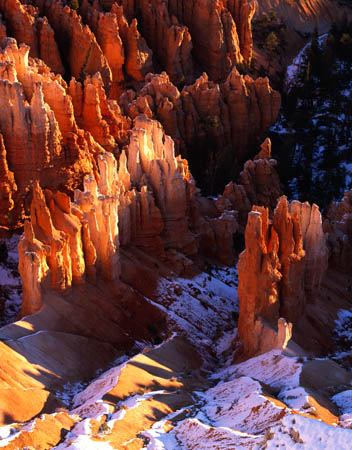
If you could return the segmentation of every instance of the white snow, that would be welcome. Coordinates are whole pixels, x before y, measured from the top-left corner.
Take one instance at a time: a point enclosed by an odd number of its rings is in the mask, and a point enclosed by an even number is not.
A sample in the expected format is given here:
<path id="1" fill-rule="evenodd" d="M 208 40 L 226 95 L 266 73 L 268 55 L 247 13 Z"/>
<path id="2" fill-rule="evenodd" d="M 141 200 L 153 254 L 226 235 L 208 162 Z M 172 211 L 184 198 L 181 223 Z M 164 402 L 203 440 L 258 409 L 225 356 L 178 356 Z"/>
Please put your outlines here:
<path id="1" fill-rule="evenodd" d="M 271 428 L 272 438 L 267 441 L 267 449 L 271 449 L 284 448 L 288 449 L 293 448 L 308 450 L 336 449 L 341 450 L 351 450 L 352 430 L 331 426 L 317 420 L 311 419 L 298 415 L 291 415 L 283 418 L 279 425 Z"/>
<path id="2" fill-rule="evenodd" d="M 340 409 L 343 414 L 352 414 L 352 390 L 348 390 L 341 392 L 333 396 L 332 399 Z"/>
<path id="3" fill-rule="evenodd" d="M 240 376 L 247 376 L 267 384 L 276 390 L 291 389 L 299 386 L 300 375 L 302 368 L 302 364 L 298 363 L 296 359 L 284 355 L 278 350 L 274 350 L 250 359 L 242 363 L 233 365 L 230 367 L 225 369 L 214 377 L 220 376 L 226 380 L 231 380 Z"/>
<path id="4" fill-rule="evenodd" d="M 89 384 L 86 389 L 76 395 L 73 400 L 73 405 L 77 407 L 87 406 L 93 404 L 99 400 L 117 384 L 118 378 L 121 372 L 126 365 L 126 362 L 109 370 L 103 374 L 96 380 Z M 76 414 L 76 409 L 72 412 Z"/>
<path id="5" fill-rule="evenodd" d="M 286 404 L 291 408 L 297 411 L 306 412 L 305 410 L 309 409 L 310 407 L 308 400 L 309 395 L 303 387 L 295 387 L 297 388 L 284 389 L 279 393 L 278 398 Z"/>
<path id="6" fill-rule="evenodd" d="M 255 434 L 262 432 L 271 425 L 276 423 L 282 412 L 282 408 L 275 405 L 264 396 L 260 383 L 248 377 L 242 377 L 228 382 L 218 384 L 217 386 L 207 391 L 204 395 L 206 403 L 202 410 L 213 426 L 230 428 L 238 431 Z"/>
<path id="7" fill-rule="evenodd" d="M 296 75 L 302 63 L 304 63 L 306 55 L 307 49 L 311 46 L 311 42 L 308 42 L 302 49 L 292 62 L 292 64 L 287 67 L 286 78 L 286 83 L 289 87 L 295 80 Z M 328 36 L 328 34 L 325 34 L 318 37 L 318 43 L 320 46 L 323 42 Z"/>
<path id="8" fill-rule="evenodd" d="M 59 450 L 113 450 L 114 448 L 107 442 L 101 442 L 94 440 L 90 437 L 86 435 L 81 435 L 77 436 L 74 436 L 69 439 L 66 439 L 65 442 L 52 449 Z"/>
<path id="9" fill-rule="evenodd" d="M 263 442 L 263 437 L 246 434 L 223 427 L 215 428 L 205 424 L 196 419 L 187 419 L 178 426 L 174 432 L 178 441 L 181 446 L 176 448 L 191 450 L 231 450 L 243 448 L 255 448 L 254 445 Z"/>
<path id="10" fill-rule="evenodd" d="M 349 310 L 342 309 L 338 311 L 338 317 L 336 321 L 336 327 L 334 331 L 335 336 L 338 336 L 339 341 L 344 343 L 343 346 L 342 352 L 344 350 L 350 349 L 352 342 L 352 311 Z M 340 352 L 333 356 L 337 359 L 343 355 Z"/>
<path id="11" fill-rule="evenodd" d="M 202 351 L 202 346 L 215 346 L 218 356 L 227 349 L 236 327 L 233 315 L 238 311 L 237 284 L 237 273 L 235 268 L 212 267 L 209 273 L 204 272 L 192 278 L 177 278 L 172 280 L 164 278 L 160 278 L 157 290 L 157 301 L 146 299 L 151 303 L 166 313 L 178 329 L 184 330 L 188 338 Z"/>

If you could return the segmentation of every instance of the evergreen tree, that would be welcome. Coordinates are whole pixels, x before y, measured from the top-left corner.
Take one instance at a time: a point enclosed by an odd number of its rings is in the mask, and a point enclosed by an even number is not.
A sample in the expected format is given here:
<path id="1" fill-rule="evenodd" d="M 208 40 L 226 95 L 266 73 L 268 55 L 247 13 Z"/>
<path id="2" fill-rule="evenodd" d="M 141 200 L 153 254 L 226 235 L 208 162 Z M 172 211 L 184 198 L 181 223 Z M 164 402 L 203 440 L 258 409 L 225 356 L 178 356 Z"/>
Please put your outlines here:
<path id="1" fill-rule="evenodd" d="M 70 8 L 77 11 L 78 10 L 80 5 L 79 4 L 79 0 L 69 0 L 69 4 Z"/>
<path id="2" fill-rule="evenodd" d="M 266 52 L 268 56 L 268 66 L 267 70 L 269 71 L 271 65 L 272 59 L 273 61 L 274 56 L 278 54 L 279 44 L 279 42 L 277 36 L 274 32 L 271 32 L 267 37 L 264 44 L 264 49 Z"/>

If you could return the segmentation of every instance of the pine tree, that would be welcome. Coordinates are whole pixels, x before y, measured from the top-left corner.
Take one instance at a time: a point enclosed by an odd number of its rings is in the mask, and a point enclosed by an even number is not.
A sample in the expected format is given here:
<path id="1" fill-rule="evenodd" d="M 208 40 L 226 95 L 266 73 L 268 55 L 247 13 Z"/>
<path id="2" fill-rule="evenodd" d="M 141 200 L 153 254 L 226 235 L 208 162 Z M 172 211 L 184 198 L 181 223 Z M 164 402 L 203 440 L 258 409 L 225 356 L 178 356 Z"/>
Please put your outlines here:
<path id="1" fill-rule="evenodd" d="M 268 66 L 267 70 L 269 71 L 273 57 L 278 53 L 279 46 L 279 42 L 277 36 L 274 32 L 271 32 L 267 37 L 264 44 L 264 49 L 266 52 L 268 56 Z"/>
<path id="2" fill-rule="evenodd" d="M 79 0 L 69 0 L 69 4 L 70 8 L 77 11 L 78 10 L 80 5 L 79 4 Z"/>

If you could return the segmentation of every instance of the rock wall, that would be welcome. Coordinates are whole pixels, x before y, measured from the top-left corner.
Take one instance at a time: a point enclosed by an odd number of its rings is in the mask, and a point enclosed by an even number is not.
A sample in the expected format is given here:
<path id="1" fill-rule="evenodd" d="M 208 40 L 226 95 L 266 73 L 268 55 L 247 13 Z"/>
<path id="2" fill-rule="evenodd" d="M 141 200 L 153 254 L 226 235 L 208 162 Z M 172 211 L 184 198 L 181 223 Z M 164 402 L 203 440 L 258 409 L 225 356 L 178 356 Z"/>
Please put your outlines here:
<path id="1" fill-rule="evenodd" d="M 320 282 L 327 268 L 328 253 L 325 234 L 323 233 L 321 216 L 317 206 L 294 201 L 289 204 L 286 197 L 281 197 L 270 221 L 267 208 L 254 206 L 249 214 L 245 234 L 246 249 L 240 256 L 238 266 L 239 279 L 238 294 L 240 302 L 240 311 L 238 330 L 243 346 L 243 355 L 250 356 L 264 352 L 274 348 L 283 348 L 291 334 L 291 323 L 295 323 L 304 315 L 307 301 L 313 303 L 320 288 Z"/>

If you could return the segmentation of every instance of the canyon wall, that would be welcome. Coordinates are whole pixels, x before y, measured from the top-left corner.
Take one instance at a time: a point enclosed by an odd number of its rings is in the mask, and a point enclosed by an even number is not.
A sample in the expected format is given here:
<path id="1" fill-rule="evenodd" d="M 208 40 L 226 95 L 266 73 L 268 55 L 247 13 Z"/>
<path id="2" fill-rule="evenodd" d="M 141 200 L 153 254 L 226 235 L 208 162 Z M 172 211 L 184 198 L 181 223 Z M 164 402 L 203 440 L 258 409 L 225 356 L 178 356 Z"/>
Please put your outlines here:
<path id="1" fill-rule="evenodd" d="M 103 80 L 99 74 L 86 78 L 84 85 L 72 79 L 69 87 L 61 76 L 53 74 L 43 62 L 29 58 L 29 47 L 23 44 L 18 47 L 15 39 L 7 38 L 3 41 L 3 48 L 0 53 L 0 91 L 2 107 L 0 113 L 0 127 L 3 138 L 1 156 L 4 177 L 2 187 L 3 196 L 8 198 L 9 205 L 8 216 L 2 215 L 0 226 L 13 228 L 21 221 L 30 204 L 31 196 L 31 184 L 37 180 L 44 187 L 72 191 L 79 186 L 84 175 L 96 171 L 97 164 L 94 157 L 106 149 L 119 156 L 119 145 L 125 145 L 128 140 L 127 132 L 131 126 L 130 118 L 123 116 L 116 102 L 107 100 L 103 86 Z"/>
<path id="2" fill-rule="evenodd" d="M 233 211 L 224 211 L 211 218 L 202 215 L 200 211 L 201 198 L 188 169 L 187 162 L 174 154 L 173 140 L 165 135 L 159 123 L 144 117 L 137 117 L 128 148 L 121 153 L 118 164 L 112 153 L 103 150 L 97 157 L 98 169 L 96 175 L 91 174 L 84 179 L 84 191 L 75 190 L 73 203 L 65 193 L 41 189 L 38 183 L 34 183 L 31 210 L 31 221 L 25 223 L 25 231 L 19 245 L 20 260 L 19 265 L 23 283 L 23 297 L 22 314 L 32 313 L 39 309 L 42 301 L 42 292 L 49 288 L 60 291 L 69 289 L 72 285 L 95 280 L 96 276 L 116 281 L 119 277 L 119 245 L 128 246 L 133 245 L 158 258 L 175 262 L 179 259 L 196 256 L 201 242 L 213 237 L 208 251 L 215 257 L 233 259 L 232 238 L 237 229 L 237 223 Z"/>

